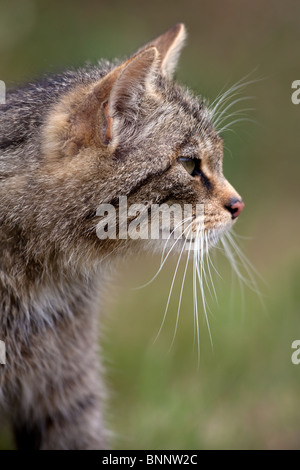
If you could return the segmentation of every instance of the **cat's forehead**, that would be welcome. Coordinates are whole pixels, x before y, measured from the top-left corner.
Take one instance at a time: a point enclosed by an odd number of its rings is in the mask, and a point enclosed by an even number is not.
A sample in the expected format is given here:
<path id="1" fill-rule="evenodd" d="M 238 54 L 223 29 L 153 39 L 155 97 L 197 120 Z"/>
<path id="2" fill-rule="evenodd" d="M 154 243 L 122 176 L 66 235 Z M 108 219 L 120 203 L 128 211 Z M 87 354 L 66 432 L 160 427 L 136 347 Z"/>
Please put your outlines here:
<path id="1" fill-rule="evenodd" d="M 194 123 L 194 127 L 192 127 L 192 133 L 194 129 L 194 132 L 191 139 L 191 145 L 197 148 L 201 158 L 210 158 L 213 156 L 217 157 L 221 157 L 223 153 L 223 140 L 218 134 L 214 128 L 211 122 L 210 118 L 210 114 L 207 109 L 205 118 L 201 122 L 197 121 Z"/>
<path id="2" fill-rule="evenodd" d="M 172 107 L 174 120 L 178 120 L 178 123 L 182 131 L 182 151 L 191 156 L 204 158 L 221 157 L 223 152 L 223 139 L 217 133 L 211 121 L 211 113 L 209 108 L 205 101 L 200 98 L 193 95 L 187 90 L 175 83 L 167 84 L 167 97 Z"/>
<path id="3" fill-rule="evenodd" d="M 169 82 L 161 78 L 158 81 L 158 88 L 161 93 L 163 101 L 159 104 L 165 105 L 175 120 L 180 120 L 180 125 L 185 136 L 185 140 L 190 143 L 202 146 L 203 150 L 208 150 L 212 147 L 218 146 L 222 146 L 223 139 L 218 135 L 213 126 L 211 119 L 211 112 L 206 101 L 199 97 L 194 96 L 190 91 L 174 82 Z"/>

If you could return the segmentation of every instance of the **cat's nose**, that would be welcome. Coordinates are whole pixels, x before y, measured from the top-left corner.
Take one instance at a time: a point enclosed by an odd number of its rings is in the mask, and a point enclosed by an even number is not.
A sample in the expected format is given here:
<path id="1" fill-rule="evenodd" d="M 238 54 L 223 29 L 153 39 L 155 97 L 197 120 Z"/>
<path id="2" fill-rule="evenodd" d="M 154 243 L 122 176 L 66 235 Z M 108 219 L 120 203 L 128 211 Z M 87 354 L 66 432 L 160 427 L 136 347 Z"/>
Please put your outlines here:
<path id="1" fill-rule="evenodd" d="M 236 219 L 239 216 L 243 209 L 245 205 L 243 201 L 239 199 L 235 198 L 231 198 L 233 199 L 230 199 L 229 203 L 225 205 L 225 208 L 231 213 L 232 217 L 232 219 Z"/>

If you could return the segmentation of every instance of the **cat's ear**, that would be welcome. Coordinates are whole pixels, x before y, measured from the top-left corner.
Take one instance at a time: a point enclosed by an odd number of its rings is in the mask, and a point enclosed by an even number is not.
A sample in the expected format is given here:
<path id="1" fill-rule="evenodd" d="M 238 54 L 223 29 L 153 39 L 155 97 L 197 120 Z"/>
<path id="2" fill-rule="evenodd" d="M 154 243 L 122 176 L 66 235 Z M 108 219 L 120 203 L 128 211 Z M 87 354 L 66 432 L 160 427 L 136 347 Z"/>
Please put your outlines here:
<path id="1" fill-rule="evenodd" d="M 94 144 L 102 144 L 110 150 L 114 149 L 123 141 L 131 137 L 136 129 L 138 120 L 138 115 L 142 98 L 148 93 L 153 93 L 153 82 L 159 70 L 158 51 L 154 46 L 150 46 L 114 68 L 101 79 L 95 83 L 77 88 L 65 96 L 57 106 L 49 118 L 48 124 L 45 128 L 45 139 L 47 143 L 44 149 L 46 153 L 58 155 L 62 153 L 69 156 L 75 155 L 80 147 L 89 147 Z"/>
<path id="2" fill-rule="evenodd" d="M 114 69 L 100 82 L 97 93 L 97 86 L 94 92 L 99 97 L 102 102 L 102 109 L 104 121 L 103 137 L 104 143 L 108 144 L 117 145 L 119 136 L 123 134 L 128 125 L 134 123 L 138 114 L 141 97 L 151 88 L 151 84 L 158 70 L 158 52 L 156 48 L 152 46 L 138 53 L 130 59 Z"/>
<path id="3" fill-rule="evenodd" d="M 159 58 L 161 73 L 167 78 L 171 79 L 177 66 L 181 50 L 183 48 L 186 38 L 186 29 L 183 23 L 178 23 L 169 30 L 160 36 L 149 43 L 143 48 L 139 49 L 142 50 L 150 46 L 156 47 L 159 53 Z"/>

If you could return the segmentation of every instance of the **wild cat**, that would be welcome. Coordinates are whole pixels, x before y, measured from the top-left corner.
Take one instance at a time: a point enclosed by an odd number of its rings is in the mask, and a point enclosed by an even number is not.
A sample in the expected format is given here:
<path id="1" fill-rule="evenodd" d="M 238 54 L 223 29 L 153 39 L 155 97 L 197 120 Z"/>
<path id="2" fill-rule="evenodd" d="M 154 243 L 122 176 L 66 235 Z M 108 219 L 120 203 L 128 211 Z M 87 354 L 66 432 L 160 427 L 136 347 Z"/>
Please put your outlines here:
<path id="1" fill-rule="evenodd" d="M 97 65 L 48 77 L 8 93 L 6 104 L 0 107 L 0 338 L 6 345 L 6 365 L 0 365 L 0 403 L 12 424 L 17 446 L 21 449 L 101 449 L 109 447 L 104 417 L 105 388 L 101 376 L 98 348 L 98 312 L 99 289 L 107 258 L 134 252 L 138 249 L 162 250 L 172 248 L 175 242 L 171 235 L 178 221 L 168 228 L 169 237 L 165 240 L 102 238 L 97 237 L 98 207 L 102 204 L 111 204 L 117 208 L 120 196 L 126 196 L 128 204 L 141 203 L 149 208 L 153 204 L 166 207 L 175 204 L 204 205 L 204 218 L 200 231 L 195 211 L 191 216 L 187 229 L 176 242 L 176 252 L 182 252 L 184 245 L 198 242 L 198 250 L 209 248 L 225 230 L 229 230 L 244 207 L 241 197 L 222 175 L 223 142 L 214 127 L 211 110 L 188 91 L 171 80 L 186 36 L 184 25 L 178 24 L 142 48 L 127 60 L 114 62 L 102 61 Z"/>

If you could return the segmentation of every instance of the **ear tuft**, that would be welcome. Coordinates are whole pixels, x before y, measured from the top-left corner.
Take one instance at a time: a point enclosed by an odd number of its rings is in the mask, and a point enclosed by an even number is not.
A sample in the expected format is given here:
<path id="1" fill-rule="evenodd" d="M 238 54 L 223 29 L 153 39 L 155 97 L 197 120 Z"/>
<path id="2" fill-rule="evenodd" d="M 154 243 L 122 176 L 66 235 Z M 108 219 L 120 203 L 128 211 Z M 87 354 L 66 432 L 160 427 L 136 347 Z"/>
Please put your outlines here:
<path id="1" fill-rule="evenodd" d="M 165 33 L 149 43 L 145 47 L 153 46 L 156 47 L 159 53 L 159 59 L 160 63 L 161 73 L 168 78 L 172 78 L 178 62 L 181 50 L 184 46 L 187 34 L 184 24 L 178 23 Z M 143 50 L 143 48 L 139 50 Z"/>

